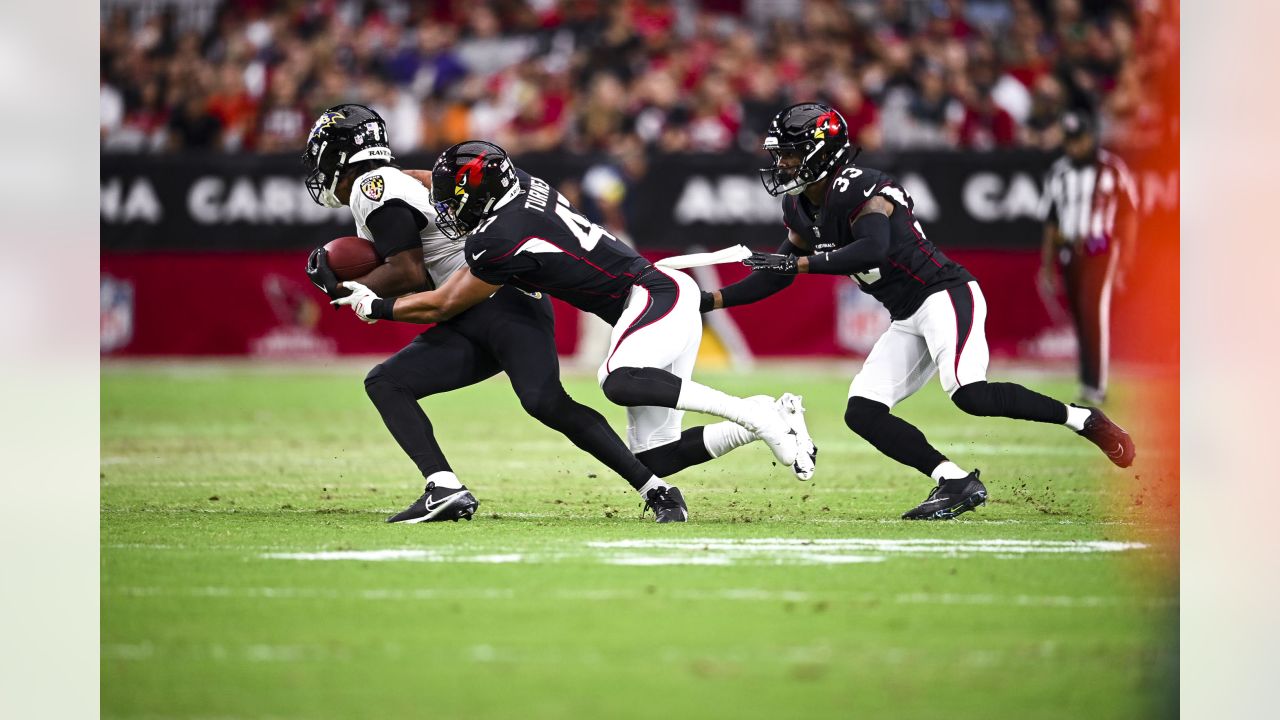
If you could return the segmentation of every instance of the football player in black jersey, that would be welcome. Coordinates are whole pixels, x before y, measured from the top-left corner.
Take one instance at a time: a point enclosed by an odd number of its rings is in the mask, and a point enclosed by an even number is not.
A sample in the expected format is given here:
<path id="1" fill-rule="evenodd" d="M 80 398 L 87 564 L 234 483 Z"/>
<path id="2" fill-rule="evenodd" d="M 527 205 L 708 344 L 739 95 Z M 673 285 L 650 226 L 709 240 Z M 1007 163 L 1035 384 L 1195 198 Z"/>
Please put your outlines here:
<path id="1" fill-rule="evenodd" d="M 803 409 L 797 397 L 739 399 L 690 380 L 701 336 L 700 292 L 694 280 L 681 271 L 656 266 L 586 218 L 546 182 L 519 171 L 501 148 L 485 141 L 467 141 L 442 152 L 433 170 L 432 182 L 440 229 L 449 237 L 464 237 L 467 267 L 456 272 L 436 290 L 383 300 L 366 287 L 353 287 L 353 295 L 334 302 L 352 306 L 361 317 L 423 323 L 444 321 L 502 291 L 517 289 L 533 296 L 553 295 L 586 312 L 596 314 L 614 327 L 609 353 L 597 376 L 607 399 L 628 408 L 628 439 L 631 450 L 655 475 L 637 489 L 654 508 L 686 507 L 679 491 L 661 479 L 691 465 L 704 462 L 758 438 L 767 443 L 779 461 L 805 480 L 813 474 L 816 453 L 803 422 Z M 728 421 L 681 432 L 681 417 L 686 409 L 724 417 Z"/>
<path id="2" fill-rule="evenodd" d="M 755 253 L 745 262 L 754 272 L 740 282 L 702 296 L 703 311 L 755 302 L 786 288 L 801 273 L 848 275 L 889 310 L 893 323 L 878 340 L 851 385 L 844 422 L 884 454 L 931 477 L 937 483 L 924 502 L 902 515 L 908 519 L 950 519 L 985 502 L 987 493 L 977 470 L 965 471 L 931 446 L 918 429 L 890 413 L 892 407 L 918 391 L 936 371 L 945 390 L 959 409 L 973 415 L 1004 417 L 1065 425 L 1099 446 L 1117 466 L 1128 467 L 1136 453 L 1129 435 L 1097 409 L 1067 405 L 1016 384 L 987 382 L 988 349 L 985 334 L 986 303 L 973 275 L 933 246 L 913 214 L 913 199 L 892 177 L 873 169 L 855 165 L 845 121 L 838 112 L 820 103 L 801 103 L 777 113 L 763 143 L 774 162 L 760 172 L 767 191 L 782 196 L 787 238 L 775 254 Z"/>
<path id="3" fill-rule="evenodd" d="M 368 373 L 364 387 L 394 438 L 418 467 L 427 485 L 422 495 L 405 510 L 387 519 L 392 523 L 415 523 L 472 518 L 479 502 L 459 480 L 435 438 L 432 424 L 417 401 L 424 397 L 468 386 L 504 371 L 526 413 L 559 432 L 638 488 L 654 476 L 631 452 L 600 413 L 571 399 L 560 382 L 551 300 L 504 288 L 483 304 L 432 327 Z M 435 206 L 425 184 L 393 166 L 385 125 L 379 114 L 362 105 L 344 104 L 327 109 L 317 121 L 308 140 L 304 163 L 308 170 L 307 187 L 314 201 L 328 207 L 350 206 L 359 236 L 371 242 L 385 262 L 356 281 L 360 286 L 391 297 L 444 283 L 455 271 L 465 268 L 462 242 L 440 232 Z M 347 294 L 328 265 L 324 248 L 317 248 L 308 259 L 307 275 L 333 299 Z M 684 521 L 683 509 L 655 507 L 658 522 Z"/>

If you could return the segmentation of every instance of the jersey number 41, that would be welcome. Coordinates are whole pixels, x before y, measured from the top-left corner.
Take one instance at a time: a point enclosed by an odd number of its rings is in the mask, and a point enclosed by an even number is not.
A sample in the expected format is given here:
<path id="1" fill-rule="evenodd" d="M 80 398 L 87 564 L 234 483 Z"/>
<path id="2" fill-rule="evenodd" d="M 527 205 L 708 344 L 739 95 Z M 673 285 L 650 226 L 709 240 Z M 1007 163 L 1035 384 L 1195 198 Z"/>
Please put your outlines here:
<path id="1" fill-rule="evenodd" d="M 587 251 L 591 251 L 598 243 L 603 236 L 616 241 L 616 237 L 600 226 L 591 222 L 572 208 L 563 196 L 557 196 L 556 214 L 566 227 L 575 237 L 582 248 Z"/>

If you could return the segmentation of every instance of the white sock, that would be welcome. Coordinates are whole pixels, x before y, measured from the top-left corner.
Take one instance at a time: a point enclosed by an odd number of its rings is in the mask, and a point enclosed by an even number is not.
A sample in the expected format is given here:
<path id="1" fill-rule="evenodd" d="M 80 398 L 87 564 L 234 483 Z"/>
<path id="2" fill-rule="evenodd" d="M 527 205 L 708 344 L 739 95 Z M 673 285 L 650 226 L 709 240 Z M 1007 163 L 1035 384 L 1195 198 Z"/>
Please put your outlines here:
<path id="1" fill-rule="evenodd" d="M 931 477 L 940 484 L 945 480 L 954 479 L 958 479 L 966 477 L 969 473 L 950 461 L 944 461 L 937 466 L 931 473 Z"/>
<path id="2" fill-rule="evenodd" d="M 704 445 L 713 458 L 717 458 L 732 450 L 750 443 L 758 439 L 755 434 L 735 423 L 727 421 L 704 426 L 703 431 Z"/>
<path id="3" fill-rule="evenodd" d="M 437 487 L 452 489 L 462 489 L 464 486 L 453 472 L 449 471 L 438 471 L 430 475 L 425 479 L 429 483 L 434 482 Z"/>
<path id="4" fill-rule="evenodd" d="M 743 421 L 752 415 L 752 408 L 746 400 L 730 395 L 684 378 L 681 384 L 681 388 L 677 401 L 676 409 L 700 412 L 717 416 L 733 421 L 741 425 L 749 424 Z"/>
<path id="5" fill-rule="evenodd" d="M 671 486 L 660 478 L 656 476 L 652 476 L 638 491 L 641 496 L 647 498 L 647 495 L 650 490 L 660 488 L 667 488 Z"/>
<path id="6" fill-rule="evenodd" d="M 1064 425 L 1077 432 L 1084 430 L 1084 425 L 1091 413 L 1089 409 L 1067 405 L 1067 419 Z"/>

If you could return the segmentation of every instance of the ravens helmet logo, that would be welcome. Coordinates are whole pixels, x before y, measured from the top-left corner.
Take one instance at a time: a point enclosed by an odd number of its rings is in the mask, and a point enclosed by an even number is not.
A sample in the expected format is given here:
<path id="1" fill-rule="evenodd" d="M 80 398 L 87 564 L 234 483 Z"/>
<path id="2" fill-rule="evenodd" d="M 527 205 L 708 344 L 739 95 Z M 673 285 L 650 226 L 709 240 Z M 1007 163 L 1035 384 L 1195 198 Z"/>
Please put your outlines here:
<path id="1" fill-rule="evenodd" d="M 309 139 L 314 137 L 320 130 L 334 126 L 340 120 L 346 119 L 344 114 L 332 111 L 327 111 L 318 118 L 309 135 Z"/>

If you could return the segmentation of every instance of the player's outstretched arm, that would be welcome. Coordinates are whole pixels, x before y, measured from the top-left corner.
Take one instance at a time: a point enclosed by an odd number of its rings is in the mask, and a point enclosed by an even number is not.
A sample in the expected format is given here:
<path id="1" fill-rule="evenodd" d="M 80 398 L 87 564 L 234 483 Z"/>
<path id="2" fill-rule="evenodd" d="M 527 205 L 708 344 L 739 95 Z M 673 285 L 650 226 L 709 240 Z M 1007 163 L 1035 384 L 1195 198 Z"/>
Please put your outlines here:
<path id="1" fill-rule="evenodd" d="M 439 322 L 450 318 L 479 303 L 497 291 L 501 286 L 489 284 L 475 277 L 468 268 L 460 268 L 439 289 L 393 298 L 383 298 L 369 288 L 357 282 L 343 282 L 342 287 L 351 292 L 347 296 L 331 301 L 336 306 L 349 305 L 361 319 L 370 323 L 383 319 L 423 324 Z"/>
<path id="2" fill-rule="evenodd" d="M 891 231 L 889 219 L 894 209 L 892 203 L 882 197 L 876 196 L 867 202 L 851 223 L 854 238 L 853 242 L 834 251 L 799 259 L 796 264 L 796 271 L 802 273 L 846 275 L 866 271 L 883 263 L 889 251 Z"/>
<path id="3" fill-rule="evenodd" d="M 793 275 L 767 272 L 752 272 L 743 280 L 715 291 L 702 293 L 700 309 L 704 313 L 712 310 L 754 303 L 775 294 L 790 285 L 793 280 Z M 810 254 L 802 239 L 790 231 L 788 237 L 777 250 L 778 254 L 792 256 L 804 256 Z"/>
<path id="4" fill-rule="evenodd" d="M 399 298 L 387 300 L 386 318 L 398 321 L 427 324 L 447 320 L 493 295 L 501 286 L 488 283 L 476 277 L 469 268 L 463 267 L 458 270 L 437 290 L 412 294 Z"/>

